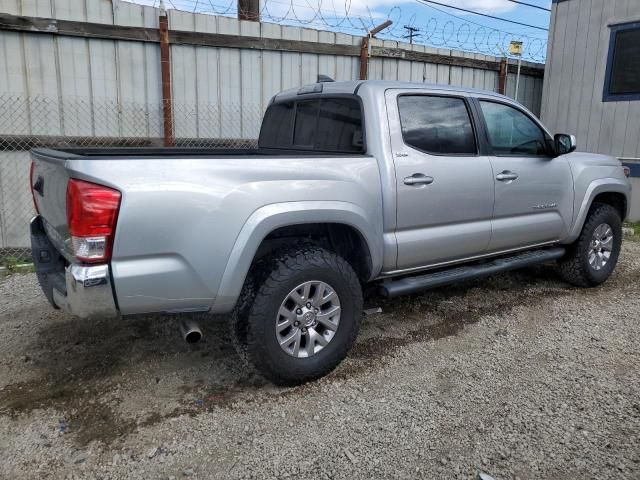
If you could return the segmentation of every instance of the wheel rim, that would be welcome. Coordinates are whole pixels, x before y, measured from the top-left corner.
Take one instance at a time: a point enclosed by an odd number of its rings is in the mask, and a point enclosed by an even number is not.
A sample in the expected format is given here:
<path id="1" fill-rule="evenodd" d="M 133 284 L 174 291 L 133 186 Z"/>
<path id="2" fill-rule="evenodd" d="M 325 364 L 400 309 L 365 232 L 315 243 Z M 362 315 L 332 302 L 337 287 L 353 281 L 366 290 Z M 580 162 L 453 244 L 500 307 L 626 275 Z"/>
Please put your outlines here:
<path id="1" fill-rule="evenodd" d="M 334 337 L 340 321 L 341 310 L 339 297 L 333 288 L 327 283 L 315 280 L 305 282 L 296 287 L 286 296 L 279 309 L 276 320 L 276 337 L 281 348 L 288 354 L 297 358 L 307 358 L 316 354 L 326 347 Z"/>
<path id="2" fill-rule="evenodd" d="M 590 244 L 589 255 L 589 263 L 592 268 L 597 271 L 600 270 L 606 266 L 611 256 L 613 248 L 613 230 L 609 224 L 604 223 L 601 224 L 594 230 Z"/>

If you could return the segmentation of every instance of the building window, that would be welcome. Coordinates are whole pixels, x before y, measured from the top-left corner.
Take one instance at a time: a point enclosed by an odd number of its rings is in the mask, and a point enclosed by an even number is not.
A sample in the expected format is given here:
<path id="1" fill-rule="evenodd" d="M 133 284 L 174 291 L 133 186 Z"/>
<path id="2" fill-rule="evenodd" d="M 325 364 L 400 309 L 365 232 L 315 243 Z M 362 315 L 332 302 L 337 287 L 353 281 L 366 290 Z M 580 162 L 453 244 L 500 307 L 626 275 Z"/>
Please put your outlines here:
<path id="1" fill-rule="evenodd" d="M 611 31 L 603 96 L 603 101 L 619 101 L 640 100 L 640 22 L 612 26 Z"/>

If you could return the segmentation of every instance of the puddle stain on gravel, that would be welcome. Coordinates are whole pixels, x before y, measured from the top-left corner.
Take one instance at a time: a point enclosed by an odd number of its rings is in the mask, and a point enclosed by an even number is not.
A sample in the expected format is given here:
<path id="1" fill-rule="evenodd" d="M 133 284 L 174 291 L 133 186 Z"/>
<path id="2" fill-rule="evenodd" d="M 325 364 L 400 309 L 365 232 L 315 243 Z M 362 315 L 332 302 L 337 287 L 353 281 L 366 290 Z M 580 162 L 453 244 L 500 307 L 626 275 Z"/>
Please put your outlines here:
<path id="1" fill-rule="evenodd" d="M 63 324 L 48 325 L 38 332 L 35 349 L 43 354 L 34 360 L 34 365 L 45 372 L 43 378 L 7 385 L 0 392 L 0 413 L 15 416 L 39 409 L 51 409 L 59 412 L 65 427 L 65 434 L 72 433 L 78 444 L 85 444 L 95 439 L 108 443 L 130 432 L 136 427 L 135 421 L 119 418 L 114 412 L 112 402 L 105 397 L 112 391 L 112 385 L 102 385 L 103 380 L 114 376 L 121 371 L 128 356 L 139 340 L 148 334 L 149 326 L 142 322 L 133 322 L 125 327 L 117 322 L 97 321 L 93 323 L 73 319 Z"/>
<path id="2" fill-rule="evenodd" d="M 529 289 L 544 286 L 548 288 L 545 292 L 544 299 L 555 298 L 569 294 L 575 290 L 562 283 L 551 269 L 543 267 L 531 267 L 531 268 L 487 278 L 440 288 L 432 291 L 380 302 L 384 313 L 394 315 L 402 315 L 406 318 L 412 318 L 420 323 L 427 313 L 436 318 L 438 322 L 425 325 L 421 325 L 400 337 L 376 337 L 356 344 L 350 354 L 354 358 L 368 360 L 393 353 L 397 349 L 413 343 L 440 339 L 458 334 L 468 325 L 476 323 L 486 316 L 510 311 L 515 307 L 522 305 L 527 301 L 540 301 L 540 292 Z M 481 289 L 490 295 L 470 295 L 475 289 Z M 460 306 L 465 304 L 466 308 L 461 310 Z M 429 298 L 428 302 L 424 302 L 425 297 Z"/>
<path id="3" fill-rule="evenodd" d="M 276 389 L 241 368 L 235 368 L 232 377 L 226 384 L 208 385 L 198 376 L 175 390 L 175 408 L 164 413 L 153 412 L 144 417 L 122 418 L 117 409 L 120 400 L 112 395 L 120 373 L 136 364 L 136 357 L 148 362 L 162 362 L 168 352 L 197 368 L 197 362 L 206 363 L 204 350 L 195 355 L 177 339 L 174 323 L 155 319 L 134 321 L 117 325 L 71 321 L 64 325 L 45 327 L 38 335 L 39 347 L 48 352 L 49 358 L 39 361 L 46 372 L 43 379 L 7 385 L 0 392 L 0 415 L 18 416 L 39 409 L 51 409 L 60 413 L 67 424 L 72 437 L 78 444 L 85 445 L 94 440 L 109 444 L 134 432 L 140 427 L 147 427 L 181 415 L 195 416 L 218 408 L 235 408 L 234 404 L 273 402 L 276 398 L 304 395 L 319 390 L 323 384 L 348 379 L 370 370 L 398 349 L 412 343 L 436 340 L 457 334 L 468 325 L 478 322 L 484 316 L 505 313 L 518 306 L 571 294 L 577 290 L 563 284 L 550 269 L 536 267 L 391 300 L 369 299 L 383 308 L 383 314 L 365 318 L 362 329 L 365 333 L 384 331 L 382 335 L 359 339 L 344 363 L 331 375 L 317 382 L 287 389 Z M 211 342 L 206 344 L 207 352 L 217 348 L 224 369 L 239 362 L 219 326 L 211 326 Z M 617 276 L 616 284 L 640 275 L 638 271 L 633 270 Z M 401 335 L 386 330 L 401 329 L 403 318 L 412 323 Z M 57 358 L 57 350 L 64 349 L 71 358 Z"/>
<path id="4" fill-rule="evenodd" d="M 61 413 L 60 423 L 64 425 L 64 434 L 69 435 L 79 446 L 84 446 L 93 441 L 98 441 L 107 445 L 134 432 L 141 427 L 149 427 L 169 419 L 185 415 L 193 417 L 216 408 L 227 408 L 238 401 L 245 385 L 239 385 L 234 388 L 215 389 L 203 395 L 202 403 L 190 401 L 176 401 L 177 406 L 167 413 L 153 412 L 137 419 L 123 418 L 111 404 L 101 402 L 101 397 L 110 392 L 111 388 L 107 386 L 102 390 L 95 390 L 88 392 L 80 386 L 69 384 L 59 387 L 52 385 L 42 385 L 41 381 L 17 383 L 10 385 L 0 392 L 0 415 L 7 414 L 14 417 L 34 410 L 50 408 Z"/>
<path id="5" fill-rule="evenodd" d="M 109 405 L 100 402 L 100 397 L 103 392 L 93 391 L 87 394 L 82 387 L 77 387 L 72 384 L 57 385 L 45 384 L 41 381 L 34 381 L 8 385 L 0 394 L 0 414 L 18 415 L 28 413 L 34 410 L 50 408 L 60 412 L 60 421 L 64 426 L 65 435 L 71 433 L 78 444 L 85 445 L 94 440 L 98 440 L 107 444 L 124 435 L 131 433 L 137 426 L 135 421 L 121 419 Z"/>
<path id="6" fill-rule="evenodd" d="M 176 325 L 171 318 L 139 317 L 124 322 L 112 321 L 99 321 L 89 322 L 71 318 L 66 322 L 47 325 L 34 335 L 34 344 L 26 347 L 31 351 L 38 351 L 37 356 L 24 367 L 36 368 L 42 372 L 42 378 L 9 384 L 0 389 L 0 415 L 15 417 L 40 409 L 50 409 L 58 413 L 65 426 L 65 432 L 78 444 L 85 445 L 94 440 L 108 444 L 135 431 L 140 426 L 152 425 L 169 417 L 192 413 L 192 407 L 182 405 L 180 391 L 176 395 L 176 408 L 167 414 L 161 415 L 154 413 L 142 418 L 123 418 L 117 411 L 121 395 L 114 395 L 122 376 L 132 365 L 152 359 L 159 362 L 172 354 L 183 354 L 186 361 L 193 365 L 206 362 L 211 352 L 203 352 L 201 346 L 188 346 L 180 342 Z M 217 345 L 226 357 L 232 353 L 232 347 Z M 219 335 L 219 343 L 229 344 Z M 212 323 L 208 328 L 216 328 L 217 324 Z"/>

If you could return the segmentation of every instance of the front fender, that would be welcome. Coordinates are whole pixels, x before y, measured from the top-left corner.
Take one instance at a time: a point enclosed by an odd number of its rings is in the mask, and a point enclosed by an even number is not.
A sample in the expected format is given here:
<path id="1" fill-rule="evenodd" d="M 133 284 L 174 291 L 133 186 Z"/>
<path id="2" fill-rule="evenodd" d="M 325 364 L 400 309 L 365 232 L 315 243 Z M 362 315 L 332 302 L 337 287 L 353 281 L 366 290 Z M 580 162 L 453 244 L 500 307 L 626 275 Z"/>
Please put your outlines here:
<path id="1" fill-rule="evenodd" d="M 630 187 L 627 181 L 616 178 L 601 178 L 591 182 L 587 188 L 574 220 L 569 236 L 564 243 L 571 243 L 577 239 L 580 234 L 590 208 L 595 197 L 602 193 L 620 193 L 624 195 L 626 199 L 627 209 L 626 216 L 629 212 L 630 203 L 629 199 L 630 195 Z"/>
<path id="2" fill-rule="evenodd" d="M 338 223 L 348 225 L 358 230 L 368 245 L 372 262 L 372 279 L 382 270 L 383 247 L 382 242 L 382 227 L 381 220 L 368 218 L 367 211 L 352 203 L 340 201 L 303 201 L 278 203 L 264 206 L 255 211 L 246 221 L 237 237 L 226 266 L 215 300 L 211 309 L 211 313 L 227 313 L 232 310 L 236 303 L 255 255 L 264 238 L 275 229 L 292 225 L 310 223 Z"/>

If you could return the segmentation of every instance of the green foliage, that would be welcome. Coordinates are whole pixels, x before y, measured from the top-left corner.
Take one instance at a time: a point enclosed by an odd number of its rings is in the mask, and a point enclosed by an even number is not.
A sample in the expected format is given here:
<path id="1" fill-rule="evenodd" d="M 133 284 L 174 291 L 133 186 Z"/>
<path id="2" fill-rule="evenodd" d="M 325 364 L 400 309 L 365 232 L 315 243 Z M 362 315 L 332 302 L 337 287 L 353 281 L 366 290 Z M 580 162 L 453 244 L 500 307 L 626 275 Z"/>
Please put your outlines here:
<path id="1" fill-rule="evenodd" d="M 33 264 L 29 263 L 27 264 L 21 263 L 19 258 L 10 256 L 5 258 L 2 262 L 1 266 L 4 267 L 6 276 L 17 273 L 28 273 L 35 272 L 35 268 Z"/>

